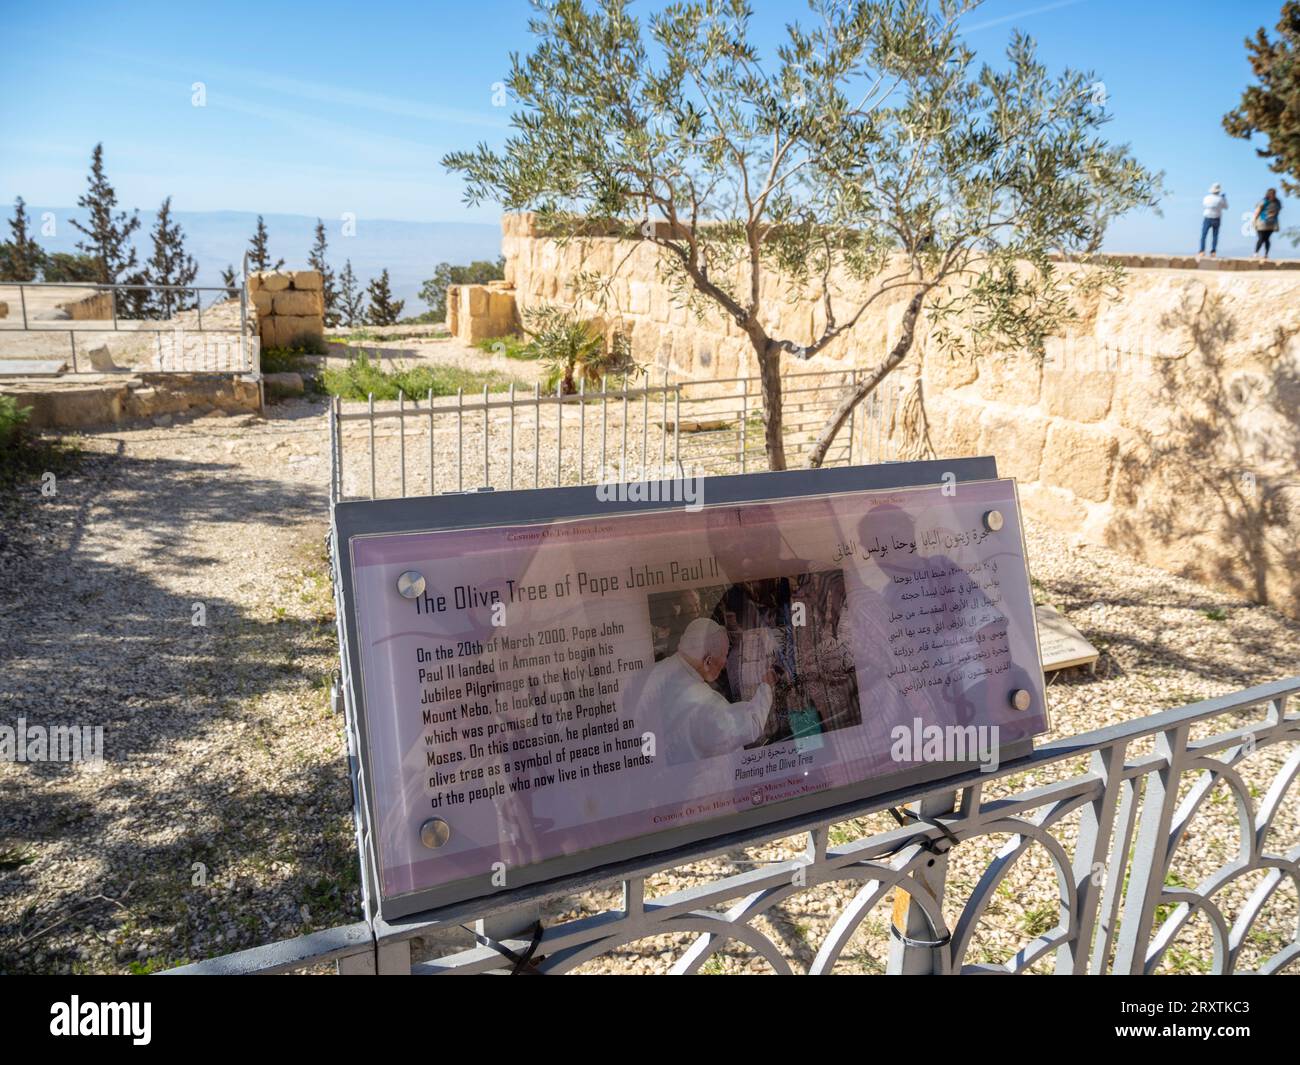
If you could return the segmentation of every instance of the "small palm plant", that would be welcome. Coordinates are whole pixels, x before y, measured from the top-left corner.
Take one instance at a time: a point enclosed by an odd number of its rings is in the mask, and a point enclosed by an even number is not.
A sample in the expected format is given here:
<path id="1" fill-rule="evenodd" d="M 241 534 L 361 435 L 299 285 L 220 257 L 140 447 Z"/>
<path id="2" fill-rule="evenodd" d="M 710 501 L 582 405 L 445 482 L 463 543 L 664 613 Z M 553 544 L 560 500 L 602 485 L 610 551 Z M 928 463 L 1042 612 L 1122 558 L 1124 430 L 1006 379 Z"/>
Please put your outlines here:
<path id="1" fill-rule="evenodd" d="M 637 369 L 631 358 L 630 344 L 624 334 L 615 333 L 608 344 L 594 323 L 580 318 L 563 308 L 547 305 L 525 311 L 525 318 L 530 339 L 527 349 L 531 357 L 541 360 L 547 368 L 547 390 L 559 388 L 564 395 L 575 395 L 579 378 L 595 385 L 610 373 L 626 373 Z"/>

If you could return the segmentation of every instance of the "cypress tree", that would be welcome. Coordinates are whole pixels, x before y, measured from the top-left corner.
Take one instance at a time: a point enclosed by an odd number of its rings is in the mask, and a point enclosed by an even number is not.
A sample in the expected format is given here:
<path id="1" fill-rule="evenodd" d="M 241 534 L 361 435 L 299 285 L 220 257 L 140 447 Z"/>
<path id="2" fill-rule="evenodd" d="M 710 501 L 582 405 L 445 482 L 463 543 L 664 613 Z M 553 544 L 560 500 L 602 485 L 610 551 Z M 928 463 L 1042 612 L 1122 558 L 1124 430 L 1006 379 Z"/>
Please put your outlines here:
<path id="1" fill-rule="evenodd" d="M 117 196 L 104 171 L 102 142 L 94 147 L 87 192 L 78 199 L 78 206 L 88 211 L 87 225 L 73 219 L 71 224 L 88 238 L 77 242 L 77 248 L 98 262 L 98 281 L 106 284 L 119 283 L 125 274 L 128 282 L 135 274 L 138 259 L 130 238 L 141 224 L 137 212 L 117 211 Z"/>
<path id="2" fill-rule="evenodd" d="M 352 328 L 365 320 L 364 296 L 359 287 L 349 259 L 339 277 L 340 284 L 338 304 L 341 322 Z"/>
<path id="3" fill-rule="evenodd" d="M 9 222 L 12 239 L 0 245 L 0 280 L 21 282 L 34 281 L 45 264 L 45 253 L 30 235 L 24 200 L 20 195 L 15 199 L 14 216 Z"/>
<path id="4" fill-rule="evenodd" d="M 384 326 L 397 324 L 405 301 L 394 300 L 391 293 L 388 270 L 384 269 L 379 277 L 369 282 L 368 291 L 370 305 L 367 320 L 371 325 Z"/>
<path id="5" fill-rule="evenodd" d="M 270 260 L 269 245 L 269 235 L 262 216 L 258 214 L 255 232 L 250 241 L 250 251 L 248 259 L 249 268 L 256 271 L 269 270 L 279 270 L 284 264 L 285 260 L 281 258 L 272 265 Z"/>
<path id="6" fill-rule="evenodd" d="M 198 273 L 197 262 L 185 251 L 183 230 L 171 217 L 171 198 L 167 197 L 163 202 L 158 212 L 156 223 L 152 231 L 153 253 L 146 265 L 149 284 L 162 286 L 185 286 L 193 283 Z M 149 293 L 148 309 L 152 314 L 169 320 L 176 312 L 194 308 L 197 294 L 157 289 Z"/>
<path id="7" fill-rule="evenodd" d="M 226 287 L 227 298 L 234 299 L 239 298 L 240 283 L 232 263 L 221 271 L 222 284 Z"/>
<path id="8" fill-rule="evenodd" d="M 322 220 L 318 218 L 315 229 L 315 242 L 308 257 L 309 265 L 321 274 L 324 315 L 324 324 L 328 329 L 338 325 L 340 317 L 338 310 L 338 293 L 333 272 L 329 267 L 326 259 L 327 247 L 326 230 Z"/>
<path id="9" fill-rule="evenodd" d="M 1280 183 L 1284 191 L 1300 195 L 1300 1 L 1288 0 L 1283 5 L 1275 39 L 1271 39 L 1263 28 L 1245 42 L 1249 63 L 1258 83 L 1245 88 L 1237 109 L 1224 116 L 1223 123 L 1229 135 L 1249 140 L 1260 134 L 1265 146 L 1256 148 L 1257 155 L 1269 161 L 1270 169 L 1281 176 Z"/>

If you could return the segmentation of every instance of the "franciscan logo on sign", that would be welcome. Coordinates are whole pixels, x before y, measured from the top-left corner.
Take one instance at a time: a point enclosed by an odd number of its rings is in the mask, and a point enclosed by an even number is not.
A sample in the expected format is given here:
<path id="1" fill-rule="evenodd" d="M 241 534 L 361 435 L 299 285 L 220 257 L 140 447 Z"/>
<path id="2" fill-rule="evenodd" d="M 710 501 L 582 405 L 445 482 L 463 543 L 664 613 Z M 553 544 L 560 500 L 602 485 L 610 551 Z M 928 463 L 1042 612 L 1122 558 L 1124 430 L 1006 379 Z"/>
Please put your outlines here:
<path id="1" fill-rule="evenodd" d="M 54 1036 L 130 1036 L 134 1045 L 148 1045 L 151 1040 L 151 1003 L 111 1003 L 83 1002 L 74 994 L 69 1002 L 54 1002 L 51 1007 L 50 1033 Z"/>

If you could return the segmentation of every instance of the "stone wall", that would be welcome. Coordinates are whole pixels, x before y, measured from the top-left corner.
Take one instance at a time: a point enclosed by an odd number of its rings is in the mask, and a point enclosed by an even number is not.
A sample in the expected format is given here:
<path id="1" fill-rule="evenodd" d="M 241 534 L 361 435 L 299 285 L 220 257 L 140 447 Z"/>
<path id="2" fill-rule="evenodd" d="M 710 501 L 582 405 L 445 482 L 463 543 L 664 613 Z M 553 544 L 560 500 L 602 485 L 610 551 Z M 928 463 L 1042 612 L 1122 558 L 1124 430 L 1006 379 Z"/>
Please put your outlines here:
<path id="1" fill-rule="evenodd" d="M 113 295 L 111 291 L 100 291 L 75 300 L 57 304 L 72 320 L 109 320 L 113 318 Z"/>
<path id="2" fill-rule="evenodd" d="M 217 411 L 229 414 L 257 412 L 262 404 L 256 382 L 225 374 L 142 373 L 116 381 L 77 382 L 75 378 L 9 380 L 0 385 L 0 394 L 11 395 L 28 413 L 27 427 L 33 430 L 98 428 L 150 418 L 167 418 L 172 415 L 199 416 Z"/>
<path id="3" fill-rule="evenodd" d="M 1300 273 L 1285 269 L 1240 270 L 1192 262 L 1193 269 L 1152 266 L 1131 270 L 1120 299 L 1081 304 L 1078 324 L 1050 344 L 1045 361 L 1017 354 L 979 359 L 946 357 L 921 336 L 909 360 L 896 373 L 910 416 L 886 427 L 900 454 L 911 457 L 993 454 L 1002 473 L 1017 478 L 1025 510 L 1086 542 L 1102 544 L 1300 617 L 1300 342 Z M 757 371 L 750 345 L 734 324 L 712 310 L 700 318 L 675 302 L 660 277 L 654 245 L 595 235 L 564 244 L 540 235 L 530 214 L 504 218 L 505 286 L 512 286 L 516 313 L 542 303 L 562 304 L 616 323 L 630 336 L 637 361 L 693 378 L 726 377 Z M 814 361 L 787 359 L 786 370 L 875 366 L 897 336 L 906 294 L 881 300 L 871 315 Z M 821 301 L 769 277 L 763 291 L 772 333 L 800 344 L 810 341 L 824 320 Z M 619 264 L 607 308 L 575 305 L 569 284 L 581 270 L 611 274 Z"/>
<path id="4" fill-rule="evenodd" d="M 248 277 L 249 300 L 256 315 L 262 350 L 273 348 L 319 350 L 323 344 L 323 295 L 321 274 L 314 270 L 280 271 L 255 272 Z"/>
<path id="5" fill-rule="evenodd" d="M 447 288 L 447 326 L 451 334 L 469 343 L 476 343 L 480 340 L 505 335 L 519 328 L 514 295 L 509 282 L 497 281 L 486 284 L 452 285 Z"/>

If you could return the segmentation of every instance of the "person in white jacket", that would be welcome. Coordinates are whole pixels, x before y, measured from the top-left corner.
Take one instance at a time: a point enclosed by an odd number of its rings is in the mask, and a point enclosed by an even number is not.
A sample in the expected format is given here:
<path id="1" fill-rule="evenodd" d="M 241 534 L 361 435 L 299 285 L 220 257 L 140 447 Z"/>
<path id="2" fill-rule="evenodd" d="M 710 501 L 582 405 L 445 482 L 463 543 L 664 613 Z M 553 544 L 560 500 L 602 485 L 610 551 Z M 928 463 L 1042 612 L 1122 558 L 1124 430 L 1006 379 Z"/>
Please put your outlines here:
<path id="1" fill-rule="evenodd" d="M 654 665 L 638 703 L 644 712 L 655 708 L 661 715 L 660 741 L 665 744 L 669 765 L 710 758 L 742 749 L 762 736 L 772 707 L 774 676 L 769 667 L 751 699 L 732 703 L 711 686 L 726 666 L 730 644 L 725 628 L 707 618 L 695 618 L 684 630 L 675 653 Z"/>
<path id="2" fill-rule="evenodd" d="M 1228 208 L 1228 201 L 1222 190 L 1222 185 L 1216 182 L 1211 186 L 1209 192 L 1202 198 L 1203 216 L 1198 258 L 1205 254 L 1206 236 L 1212 234 L 1210 258 L 1216 257 L 1222 215 Z"/>

